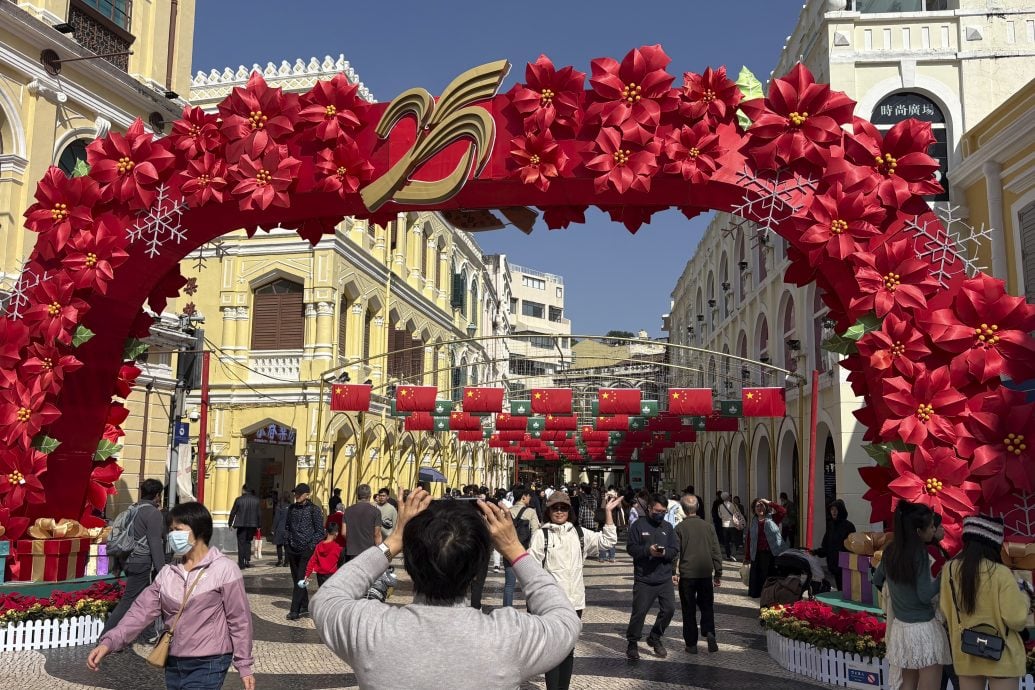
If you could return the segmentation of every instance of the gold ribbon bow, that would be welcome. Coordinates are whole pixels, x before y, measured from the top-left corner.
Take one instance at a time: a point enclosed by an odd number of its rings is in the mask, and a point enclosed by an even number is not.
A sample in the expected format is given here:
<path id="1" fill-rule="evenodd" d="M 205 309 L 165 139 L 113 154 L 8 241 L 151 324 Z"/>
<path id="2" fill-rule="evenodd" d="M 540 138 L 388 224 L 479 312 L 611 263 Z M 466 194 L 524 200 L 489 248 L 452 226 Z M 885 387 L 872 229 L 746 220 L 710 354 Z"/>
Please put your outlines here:
<path id="1" fill-rule="evenodd" d="M 853 532 L 844 541 L 845 548 L 851 553 L 866 556 L 871 556 L 880 551 L 890 542 L 893 537 L 893 533 L 879 532 Z"/>
<path id="2" fill-rule="evenodd" d="M 83 526 L 76 520 L 66 519 L 39 518 L 27 530 L 29 535 L 35 539 L 60 539 L 83 538 L 92 538 L 91 531 Z"/>

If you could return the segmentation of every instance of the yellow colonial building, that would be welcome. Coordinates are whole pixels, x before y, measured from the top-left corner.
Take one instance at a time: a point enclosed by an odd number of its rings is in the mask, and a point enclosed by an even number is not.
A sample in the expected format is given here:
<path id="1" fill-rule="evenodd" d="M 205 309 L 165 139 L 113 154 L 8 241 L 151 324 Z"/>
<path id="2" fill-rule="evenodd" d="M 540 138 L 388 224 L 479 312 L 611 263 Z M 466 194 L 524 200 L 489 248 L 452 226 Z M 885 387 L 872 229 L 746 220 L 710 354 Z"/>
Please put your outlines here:
<path id="1" fill-rule="evenodd" d="M 218 525 L 225 525 L 229 509 L 244 484 L 257 490 L 264 503 L 264 525 L 269 526 L 276 497 L 302 481 L 311 484 L 316 502 L 326 505 L 332 486 L 341 488 L 347 502 L 360 482 L 399 491 L 414 485 L 421 466 L 440 470 L 452 486 L 470 483 L 502 485 L 510 473 L 503 459 L 483 443 L 457 443 L 450 434 L 405 431 L 401 419 L 390 416 L 391 386 L 405 384 L 437 385 L 440 400 L 458 400 L 463 385 L 506 385 L 508 357 L 503 337 L 510 328 L 509 300 L 498 295 L 476 243 L 436 213 L 402 213 L 385 228 L 349 218 L 313 246 L 290 230 L 272 228 L 249 239 L 241 230 L 195 252 L 180 268 L 184 275 L 197 281 L 197 293 L 179 298 L 178 308 L 204 316 L 206 346 L 211 352 L 207 467 L 204 494 Z M 253 70 L 261 70 L 269 84 L 296 91 L 308 90 L 315 82 L 344 72 L 353 83 L 358 77 L 343 57 L 197 74 L 192 85 L 192 102 L 210 111 L 236 86 L 243 86 Z M 330 413 L 330 383 L 347 378 L 354 383 L 371 382 L 374 394 L 370 413 Z M 200 435 L 198 391 L 187 404 L 194 439 Z"/>
<path id="2" fill-rule="evenodd" d="M 0 299 L 14 284 L 37 237 L 22 227 L 22 213 L 32 203 L 37 183 L 50 165 L 58 165 L 68 174 L 84 156 L 87 143 L 112 131 L 123 131 L 139 117 L 151 132 L 162 133 L 180 113 L 189 87 L 195 7 L 193 0 L 34 0 L 27 2 L 0 2 Z M 124 426 L 127 433 L 119 459 L 125 471 L 106 512 L 111 517 L 135 499 L 140 481 L 151 476 L 165 480 L 169 441 L 169 402 L 174 381 L 169 350 L 178 348 L 184 339 L 172 315 L 159 318 L 150 341 L 155 351 L 148 359 L 128 404 L 130 415 Z"/>

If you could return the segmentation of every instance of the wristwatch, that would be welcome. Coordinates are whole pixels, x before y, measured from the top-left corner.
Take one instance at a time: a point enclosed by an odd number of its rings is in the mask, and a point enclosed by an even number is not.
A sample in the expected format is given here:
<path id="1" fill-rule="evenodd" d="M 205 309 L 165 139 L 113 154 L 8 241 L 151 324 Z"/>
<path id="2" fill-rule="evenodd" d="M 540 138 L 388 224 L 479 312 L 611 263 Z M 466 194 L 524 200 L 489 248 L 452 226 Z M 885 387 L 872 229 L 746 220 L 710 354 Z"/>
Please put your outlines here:
<path id="1" fill-rule="evenodd" d="M 382 542 L 376 546 L 382 551 L 386 558 L 389 562 L 393 559 L 393 555 L 390 549 L 386 544 Z"/>

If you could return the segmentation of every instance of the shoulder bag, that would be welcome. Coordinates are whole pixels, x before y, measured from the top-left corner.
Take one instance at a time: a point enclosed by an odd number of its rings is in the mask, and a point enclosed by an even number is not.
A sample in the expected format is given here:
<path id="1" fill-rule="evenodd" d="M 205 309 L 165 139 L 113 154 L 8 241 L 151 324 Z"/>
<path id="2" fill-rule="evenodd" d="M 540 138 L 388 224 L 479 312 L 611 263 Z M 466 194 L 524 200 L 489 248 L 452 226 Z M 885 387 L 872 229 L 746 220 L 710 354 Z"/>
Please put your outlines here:
<path id="1" fill-rule="evenodd" d="M 186 591 L 180 607 L 175 617 L 169 630 L 163 632 L 146 660 L 149 665 L 158 668 L 165 668 L 169 654 L 171 642 L 174 632 L 187 601 L 202 577 L 207 567 L 201 568 L 199 573 L 195 580 Z"/>
<path id="2" fill-rule="evenodd" d="M 992 625 L 983 624 L 961 630 L 961 652 L 993 661 L 1000 661 L 1005 645 L 1004 639 L 999 635 L 999 631 Z M 949 570 L 951 592 L 958 625 L 962 627 L 959 612 L 959 607 L 956 595 L 956 589 L 952 574 L 952 570 L 950 565 Z"/>

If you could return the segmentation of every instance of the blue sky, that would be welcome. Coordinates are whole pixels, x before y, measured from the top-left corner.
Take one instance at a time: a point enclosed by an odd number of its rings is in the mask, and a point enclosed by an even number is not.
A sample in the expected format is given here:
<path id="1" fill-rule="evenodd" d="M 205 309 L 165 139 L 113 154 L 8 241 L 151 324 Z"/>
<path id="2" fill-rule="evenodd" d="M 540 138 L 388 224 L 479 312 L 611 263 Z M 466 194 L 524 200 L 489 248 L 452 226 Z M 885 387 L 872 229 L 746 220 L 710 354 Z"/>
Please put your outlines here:
<path id="1" fill-rule="evenodd" d="M 566 0 L 513 2 L 486 0 L 451 0 L 447 2 L 294 0 L 289 3 L 223 0 L 197 3 L 193 71 L 343 53 L 379 101 L 387 101 L 408 87 L 421 86 L 436 94 L 458 73 L 489 60 L 506 58 L 514 65 L 503 90 L 523 77 L 525 64 L 545 52 L 558 66 L 571 64 L 588 73 L 590 60 L 606 55 L 620 60 L 631 48 L 660 42 L 673 61 L 668 70 L 681 82 L 682 73 L 725 64 L 734 75 L 745 64 L 764 82 L 797 20 L 801 3 L 786 1 L 745 0 L 708 3 L 697 0 L 646 1 Z M 513 262 L 566 277 L 566 308 L 576 334 L 601 334 L 612 329 L 635 331 L 645 329 L 653 336 L 661 335 L 660 315 L 668 311 L 670 293 L 708 223 L 707 215 L 688 222 L 677 210 L 657 215 L 634 236 L 601 214 L 587 215 L 587 224 L 549 232 L 541 222 L 529 237 L 512 228 L 474 236 L 485 253 L 506 253 Z"/>

